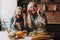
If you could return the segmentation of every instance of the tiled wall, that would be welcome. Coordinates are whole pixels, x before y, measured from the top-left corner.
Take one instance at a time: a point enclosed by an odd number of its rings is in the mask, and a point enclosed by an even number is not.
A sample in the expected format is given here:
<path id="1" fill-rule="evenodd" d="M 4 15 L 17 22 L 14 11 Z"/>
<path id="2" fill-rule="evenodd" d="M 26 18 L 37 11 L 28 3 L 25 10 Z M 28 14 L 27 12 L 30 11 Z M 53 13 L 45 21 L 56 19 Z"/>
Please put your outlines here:
<path id="1" fill-rule="evenodd" d="M 28 2 L 33 1 L 37 2 L 38 4 L 39 2 L 38 7 L 39 8 L 45 11 L 46 16 L 48 21 L 48 23 L 60 24 L 60 0 L 24 0 L 26 1 L 22 0 L 18 2 L 18 4 L 23 3 L 28 4 Z"/>
<path id="2" fill-rule="evenodd" d="M 49 23 L 60 24 L 60 0 L 40 0 L 39 4 L 40 3 L 40 8 L 45 11 L 46 16 Z M 43 7 L 42 9 L 41 7 Z M 42 6 L 43 5 L 43 6 Z"/>

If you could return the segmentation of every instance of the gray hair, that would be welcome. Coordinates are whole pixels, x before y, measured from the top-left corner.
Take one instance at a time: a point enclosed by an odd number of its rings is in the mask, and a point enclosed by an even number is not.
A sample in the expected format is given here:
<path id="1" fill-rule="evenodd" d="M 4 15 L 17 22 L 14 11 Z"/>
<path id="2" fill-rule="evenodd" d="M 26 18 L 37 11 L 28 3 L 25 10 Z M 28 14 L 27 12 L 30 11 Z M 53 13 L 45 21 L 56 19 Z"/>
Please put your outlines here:
<path id="1" fill-rule="evenodd" d="M 32 6 L 30 5 L 35 5 L 37 3 L 33 2 L 29 2 L 28 7 L 27 5 L 27 10 L 30 10 L 28 9 Z"/>

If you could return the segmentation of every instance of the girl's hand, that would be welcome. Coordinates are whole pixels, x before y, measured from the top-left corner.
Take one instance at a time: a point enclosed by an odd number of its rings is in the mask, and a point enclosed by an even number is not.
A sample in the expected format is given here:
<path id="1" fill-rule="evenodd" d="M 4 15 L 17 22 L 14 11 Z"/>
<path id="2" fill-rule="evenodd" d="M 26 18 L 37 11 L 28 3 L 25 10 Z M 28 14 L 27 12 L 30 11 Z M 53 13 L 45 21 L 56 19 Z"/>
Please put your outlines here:
<path id="1" fill-rule="evenodd" d="M 23 13 L 23 19 L 26 19 L 26 14 Z"/>

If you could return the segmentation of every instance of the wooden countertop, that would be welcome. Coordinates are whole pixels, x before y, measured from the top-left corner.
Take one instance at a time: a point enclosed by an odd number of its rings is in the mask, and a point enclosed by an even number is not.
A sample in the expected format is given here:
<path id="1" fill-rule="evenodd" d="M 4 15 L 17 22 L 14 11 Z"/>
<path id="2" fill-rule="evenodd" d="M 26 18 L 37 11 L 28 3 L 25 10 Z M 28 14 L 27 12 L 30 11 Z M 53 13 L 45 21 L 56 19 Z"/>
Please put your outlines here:
<path id="1" fill-rule="evenodd" d="M 60 22 L 47 22 L 47 24 L 60 24 Z"/>
<path id="2" fill-rule="evenodd" d="M 5 31 L 0 31 L 0 40 L 31 40 L 31 37 L 26 36 L 26 37 L 19 39 L 11 39 L 8 37 L 8 33 Z"/>

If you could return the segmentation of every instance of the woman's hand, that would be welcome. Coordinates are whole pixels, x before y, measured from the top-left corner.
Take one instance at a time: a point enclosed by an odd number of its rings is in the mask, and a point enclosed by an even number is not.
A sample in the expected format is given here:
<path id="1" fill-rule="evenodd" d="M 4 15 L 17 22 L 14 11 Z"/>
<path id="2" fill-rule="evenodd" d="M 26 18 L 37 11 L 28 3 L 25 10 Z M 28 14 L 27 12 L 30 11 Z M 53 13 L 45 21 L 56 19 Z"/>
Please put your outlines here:
<path id="1" fill-rule="evenodd" d="M 26 14 L 23 13 L 23 19 L 26 19 Z"/>
<path id="2" fill-rule="evenodd" d="M 39 13 L 40 9 L 38 9 L 37 12 L 38 15 L 41 15 Z"/>

